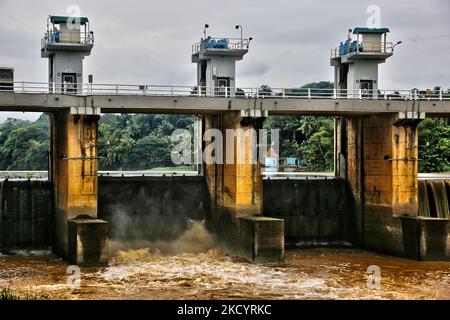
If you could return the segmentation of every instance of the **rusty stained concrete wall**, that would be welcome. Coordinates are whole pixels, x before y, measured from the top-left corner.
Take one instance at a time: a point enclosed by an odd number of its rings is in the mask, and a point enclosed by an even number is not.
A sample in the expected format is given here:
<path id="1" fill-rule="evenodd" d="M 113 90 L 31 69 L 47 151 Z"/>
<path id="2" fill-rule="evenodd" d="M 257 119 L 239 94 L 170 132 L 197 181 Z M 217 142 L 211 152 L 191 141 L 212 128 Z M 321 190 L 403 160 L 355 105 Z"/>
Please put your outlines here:
<path id="1" fill-rule="evenodd" d="M 365 202 L 372 204 L 384 204 L 392 206 L 393 214 L 398 216 L 404 214 L 417 215 L 418 209 L 418 146 L 417 127 L 407 124 L 394 124 L 397 120 L 395 116 L 371 116 L 363 119 L 365 194 Z"/>
<path id="2" fill-rule="evenodd" d="M 55 251 L 63 257 L 67 257 L 68 251 L 68 220 L 83 215 L 93 218 L 97 217 L 98 172 L 97 149 L 97 116 L 81 116 L 73 115 L 68 111 L 60 111 L 51 115 L 51 150 L 52 156 L 51 175 L 54 188 L 55 204 Z M 86 157 L 83 161 L 82 157 Z"/>
<path id="3" fill-rule="evenodd" d="M 226 209 L 235 214 L 260 214 L 262 209 L 262 191 L 261 164 L 256 160 L 256 164 L 252 163 L 254 159 L 250 151 L 250 145 L 256 142 L 253 136 L 249 133 L 251 129 L 259 130 L 259 127 L 252 123 L 246 124 L 241 123 L 240 112 L 228 112 L 223 114 L 205 116 L 205 129 L 216 128 L 222 132 L 223 138 L 223 160 L 224 164 L 206 164 L 206 174 L 208 187 L 211 194 L 215 197 L 215 201 L 217 205 Z M 233 141 L 227 141 L 226 129 L 243 130 L 245 136 L 235 135 Z M 208 156 L 209 144 L 215 140 L 209 135 L 207 135 L 205 152 L 205 156 Z M 233 155 L 227 154 L 227 143 L 233 143 Z M 240 164 L 238 161 L 240 153 L 246 158 L 241 158 Z M 218 156 L 218 152 L 216 149 L 212 156 Z"/>
<path id="4" fill-rule="evenodd" d="M 348 118 L 346 127 L 347 135 L 346 176 L 354 195 L 356 204 L 356 219 L 358 239 L 358 244 L 368 248 L 399 255 L 404 253 L 401 222 L 398 217 L 405 214 L 412 216 L 417 216 L 418 210 L 418 150 L 417 123 L 400 122 L 397 115 L 374 115 L 372 116 Z"/>
<path id="5" fill-rule="evenodd" d="M 263 118 L 242 118 L 240 112 L 231 111 L 220 114 L 205 116 L 205 129 L 215 128 L 222 132 L 223 142 L 221 150 L 216 149 L 212 155 L 210 148 L 215 146 L 213 137 L 207 134 L 205 152 L 206 163 L 205 167 L 207 187 L 210 199 L 211 209 L 207 218 L 207 225 L 218 237 L 224 245 L 233 252 L 245 256 L 253 261 L 278 261 L 284 257 L 284 220 L 267 217 L 263 217 L 263 182 L 261 172 L 261 165 L 258 160 L 257 147 L 258 131 L 262 126 Z M 220 159 L 219 153 L 223 153 L 223 161 L 212 165 L 210 155 Z M 235 130 L 233 136 L 229 136 L 227 129 Z"/>

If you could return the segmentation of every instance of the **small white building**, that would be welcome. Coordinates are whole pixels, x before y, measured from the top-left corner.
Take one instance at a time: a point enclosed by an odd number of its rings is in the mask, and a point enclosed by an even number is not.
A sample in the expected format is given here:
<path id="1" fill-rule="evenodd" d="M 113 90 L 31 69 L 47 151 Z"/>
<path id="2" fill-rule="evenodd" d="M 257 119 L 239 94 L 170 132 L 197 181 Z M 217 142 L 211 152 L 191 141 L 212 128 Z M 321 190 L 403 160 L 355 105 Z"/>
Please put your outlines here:
<path id="1" fill-rule="evenodd" d="M 83 60 L 85 56 L 89 56 L 93 47 L 94 41 L 93 33 L 90 29 L 88 17 L 49 16 L 47 23 L 47 30 L 41 43 L 41 57 L 47 58 L 49 63 L 48 67 L 50 88 L 50 92 L 73 94 L 82 91 L 81 85 L 83 82 Z"/>
<path id="2" fill-rule="evenodd" d="M 197 89 L 201 95 L 212 96 L 235 96 L 236 92 L 235 81 L 235 77 L 236 73 L 235 69 L 236 61 L 240 61 L 248 51 L 251 38 L 214 38 L 206 35 L 206 27 L 205 29 L 205 37 L 201 38 L 200 42 L 193 45 L 192 50 L 192 62 L 197 64 Z"/>
<path id="3" fill-rule="evenodd" d="M 334 68 L 334 83 L 337 95 L 341 97 L 358 98 L 377 98 L 378 94 L 378 65 L 385 62 L 393 53 L 393 46 L 392 42 L 387 42 L 387 38 L 388 28 L 373 28 L 357 27 L 352 31 L 350 28 L 348 37 L 345 42 L 341 42 L 339 46 L 331 51 L 331 59 L 330 63 Z M 352 32 L 354 37 L 352 39 Z"/>

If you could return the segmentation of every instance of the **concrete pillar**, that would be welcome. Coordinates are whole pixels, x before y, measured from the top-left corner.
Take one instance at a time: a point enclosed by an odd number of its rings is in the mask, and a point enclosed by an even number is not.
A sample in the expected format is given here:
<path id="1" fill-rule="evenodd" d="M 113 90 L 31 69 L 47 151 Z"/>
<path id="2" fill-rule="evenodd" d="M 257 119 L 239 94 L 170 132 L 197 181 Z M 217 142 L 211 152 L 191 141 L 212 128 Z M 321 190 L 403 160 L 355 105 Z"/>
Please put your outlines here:
<path id="1" fill-rule="evenodd" d="M 207 115 L 205 121 L 205 130 L 213 128 L 222 132 L 223 140 L 223 164 L 212 163 L 212 164 L 206 163 L 205 167 L 208 187 L 217 207 L 224 209 L 234 215 L 258 215 L 262 214 L 262 186 L 261 165 L 259 161 L 249 149 L 252 144 L 256 145 L 256 137 L 252 134 L 252 130 L 257 133 L 259 128 L 255 122 L 245 123 L 241 117 L 239 112 L 227 112 L 227 113 L 216 115 Z M 227 129 L 242 130 L 243 137 L 238 134 L 233 136 L 230 141 L 226 131 Z M 233 155 L 227 154 L 228 151 L 226 146 L 230 143 L 233 145 Z M 210 144 L 212 139 L 206 135 L 206 145 Z M 216 156 L 219 154 L 216 149 Z"/>
<path id="2" fill-rule="evenodd" d="M 358 242 L 366 247 L 377 249 L 391 253 L 402 253 L 403 249 L 402 233 L 400 220 L 395 217 L 407 214 L 411 216 L 416 216 L 418 212 L 418 145 L 417 126 L 420 120 L 414 119 L 399 119 L 399 115 L 388 114 L 349 118 L 346 119 L 347 153 L 344 157 L 346 162 L 346 177 L 354 194 L 356 206 L 356 220 L 358 228 Z M 339 176 L 343 176 L 341 171 Z"/>
<path id="3" fill-rule="evenodd" d="M 73 115 L 68 111 L 62 111 L 52 114 L 51 131 L 51 151 L 52 155 L 51 168 L 51 176 L 53 184 L 55 200 L 55 229 L 54 250 L 61 256 L 76 264 L 95 265 L 107 263 L 107 224 L 97 219 L 98 173 L 97 127 L 98 123 L 98 116 Z M 69 232 L 69 222 L 77 219 L 81 219 L 77 226 L 89 220 L 88 227 L 80 227 L 83 231 L 83 235 L 77 234 L 77 231 Z M 90 237 L 89 232 L 95 230 L 103 235 L 101 236 Z M 90 255 L 94 250 L 97 258 L 91 259 Z M 96 223 L 103 225 L 100 231 Z M 94 243 L 90 240 L 95 238 Z"/>
<path id="4" fill-rule="evenodd" d="M 205 176 L 209 191 L 212 208 L 207 224 L 229 248 L 239 252 L 252 252 L 250 258 L 256 262 L 260 258 L 254 251 L 266 255 L 265 250 L 258 251 L 251 248 L 242 248 L 247 245 L 252 246 L 252 242 L 245 239 L 252 239 L 259 236 L 267 239 L 271 243 L 268 247 L 273 254 L 268 255 L 275 260 L 282 259 L 284 251 L 284 226 L 282 220 L 269 218 L 259 219 L 247 219 L 250 217 L 263 216 L 263 194 L 262 167 L 256 150 L 252 152 L 252 146 L 257 146 L 258 131 L 261 127 L 264 118 L 254 118 L 242 117 L 240 112 L 233 111 L 220 114 L 205 116 Z M 214 140 L 207 129 L 217 129 L 222 133 L 223 141 L 223 150 L 215 150 L 213 156 L 217 158 L 222 151 L 223 163 L 210 163 L 208 147 Z M 244 228 L 251 234 L 245 235 L 241 234 L 242 219 L 246 219 L 245 225 L 256 224 L 252 227 Z M 263 234 L 255 235 L 260 230 L 268 230 L 276 230 L 270 233 L 270 237 Z M 236 135 L 227 134 L 227 129 L 233 129 Z M 263 220 L 266 229 L 257 227 Z"/>

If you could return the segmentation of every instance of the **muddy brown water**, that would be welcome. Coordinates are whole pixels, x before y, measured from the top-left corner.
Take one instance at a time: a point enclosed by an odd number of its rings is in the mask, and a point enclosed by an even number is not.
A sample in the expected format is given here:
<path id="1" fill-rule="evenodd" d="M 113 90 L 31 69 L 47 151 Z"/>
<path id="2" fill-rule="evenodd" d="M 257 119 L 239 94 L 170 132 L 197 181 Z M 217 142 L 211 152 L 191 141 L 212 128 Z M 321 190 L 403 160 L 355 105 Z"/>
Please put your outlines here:
<path id="1" fill-rule="evenodd" d="M 204 253 L 195 253 L 163 254 L 157 250 L 143 248 L 118 252 L 108 268 L 81 268 L 81 285 L 79 289 L 68 289 L 67 284 L 67 263 L 53 255 L 39 256 L 0 256 L 0 287 L 10 287 L 14 292 L 31 295 L 43 299 L 450 299 L 450 263 L 438 262 L 420 262 L 386 256 L 360 250 L 348 249 L 319 249 L 287 250 L 285 263 L 269 264 L 252 264 L 241 258 L 231 257 L 219 249 L 211 249 Z M 371 265 L 379 265 L 381 272 L 380 289 L 371 289 L 367 287 L 368 274 L 366 269 Z"/>
<path id="2" fill-rule="evenodd" d="M 196 222 L 174 242 L 156 241 L 110 242 L 111 260 L 108 268 L 81 268 L 80 288 L 68 287 L 68 263 L 48 252 L 42 251 L 19 251 L 12 255 L 0 255 L 0 287 L 9 287 L 16 293 L 42 299 L 450 299 L 450 262 L 421 262 L 392 257 L 355 249 L 298 249 L 286 251 L 286 258 L 283 263 L 261 264 L 250 263 L 244 258 L 231 256 L 217 246 L 215 239 L 206 229 L 203 222 Z M 370 274 L 367 267 L 377 265 L 381 270 L 380 287 L 367 286 Z"/>

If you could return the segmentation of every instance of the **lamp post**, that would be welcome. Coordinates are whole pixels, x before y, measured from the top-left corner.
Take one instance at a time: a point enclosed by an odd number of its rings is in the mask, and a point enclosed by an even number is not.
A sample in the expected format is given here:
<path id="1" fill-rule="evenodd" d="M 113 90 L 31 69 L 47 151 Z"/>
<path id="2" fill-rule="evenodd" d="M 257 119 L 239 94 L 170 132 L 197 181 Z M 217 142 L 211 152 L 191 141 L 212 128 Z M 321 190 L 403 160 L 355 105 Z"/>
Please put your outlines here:
<path id="1" fill-rule="evenodd" d="M 234 27 L 238 30 L 239 28 L 241 31 L 241 38 L 240 36 L 241 39 L 241 43 L 243 40 L 243 29 L 242 25 L 237 25 Z"/>
<path id="2" fill-rule="evenodd" d="M 398 45 L 402 44 L 402 41 L 398 41 L 397 43 L 393 45 L 392 50 L 392 52 L 394 52 L 394 48 Z"/>
<path id="3" fill-rule="evenodd" d="M 204 35 L 204 39 L 206 39 L 206 31 L 209 27 L 209 24 L 205 24 L 204 27 L 204 32 L 203 30 Z"/>

